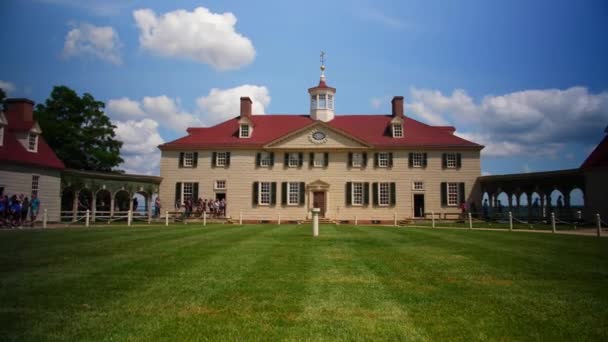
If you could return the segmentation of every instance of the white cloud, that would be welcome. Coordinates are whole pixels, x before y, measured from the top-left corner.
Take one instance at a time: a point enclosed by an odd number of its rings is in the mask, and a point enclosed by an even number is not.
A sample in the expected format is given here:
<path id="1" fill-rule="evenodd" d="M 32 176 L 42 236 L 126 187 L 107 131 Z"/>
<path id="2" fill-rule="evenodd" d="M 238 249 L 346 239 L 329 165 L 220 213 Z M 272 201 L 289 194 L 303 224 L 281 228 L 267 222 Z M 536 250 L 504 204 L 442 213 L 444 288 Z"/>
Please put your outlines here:
<path id="1" fill-rule="evenodd" d="M 237 69 L 252 62 L 255 57 L 255 50 L 250 40 L 234 30 L 237 20 L 235 15 L 229 12 L 221 14 L 210 12 L 207 8 L 197 7 L 191 12 L 181 9 L 166 13 L 159 16 L 151 9 L 140 9 L 133 12 L 133 16 L 140 31 L 139 40 L 141 47 L 163 56 L 187 58 L 199 62 L 208 64 L 219 70 Z"/>
<path id="2" fill-rule="evenodd" d="M 155 121 L 150 119 L 144 119 L 139 121 L 132 120 L 124 121 L 113 121 L 116 126 L 115 131 L 117 138 L 123 142 L 121 150 L 121 155 L 125 162 L 119 167 L 129 173 L 152 174 L 158 174 L 159 170 L 160 152 L 156 147 L 164 142 L 158 131 L 159 124 Z"/>
<path id="3" fill-rule="evenodd" d="M 189 127 L 201 126 L 203 124 L 198 117 L 180 108 L 178 101 L 165 95 L 160 96 L 152 97 L 145 96 L 141 101 L 132 100 L 125 97 L 117 99 L 112 99 L 108 101 L 107 109 L 110 116 L 117 120 L 140 120 L 144 118 L 155 120 L 162 126 L 182 134 Z"/>
<path id="4" fill-rule="evenodd" d="M 96 58 L 118 65 L 122 63 L 120 51 L 122 44 L 117 33 L 112 26 L 96 26 L 86 23 L 81 23 L 78 27 L 74 28 L 67 33 L 64 44 L 63 55 L 67 58 L 77 56 L 87 56 Z"/>
<path id="5" fill-rule="evenodd" d="M 269 104 L 271 100 L 268 90 L 265 86 L 247 85 L 248 84 L 228 89 L 221 89 L 213 88 L 207 96 L 200 97 L 196 100 L 199 112 L 203 115 L 205 123 L 214 124 L 234 117 L 240 115 L 240 97 L 247 96 L 251 98 L 252 102 L 252 110 L 253 114 L 265 114 L 265 109 Z"/>
<path id="6" fill-rule="evenodd" d="M 12 82 L 0 80 L 0 88 L 3 89 L 7 96 L 9 96 L 16 90 L 16 86 Z"/>
<path id="7" fill-rule="evenodd" d="M 439 91 L 434 90 L 411 88 L 411 103 L 407 105 L 406 110 L 421 118 L 425 122 L 436 125 L 455 124 L 459 127 L 465 127 L 465 133 L 455 133 L 464 138 L 487 146 L 481 153 L 492 156 L 504 156 L 521 155 L 558 157 L 567 143 L 596 143 L 589 139 L 595 139 L 600 131 L 608 122 L 608 92 L 593 94 L 583 87 L 573 87 L 566 89 L 525 90 L 497 96 L 487 95 L 477 104 L 464 90 L 458 89 L 446 96 Z"/>

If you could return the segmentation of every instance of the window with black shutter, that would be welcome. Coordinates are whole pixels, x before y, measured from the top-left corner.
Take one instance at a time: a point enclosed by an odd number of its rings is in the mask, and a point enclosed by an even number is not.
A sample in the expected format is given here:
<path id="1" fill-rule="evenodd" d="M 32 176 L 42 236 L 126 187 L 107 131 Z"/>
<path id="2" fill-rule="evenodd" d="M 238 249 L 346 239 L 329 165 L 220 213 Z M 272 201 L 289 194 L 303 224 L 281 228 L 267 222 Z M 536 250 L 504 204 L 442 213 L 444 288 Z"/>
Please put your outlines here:
<path id="1" fill-rule="evenodd" d="M 259 198 L 258 197 L 258 186 L 259 188 L 258 182 L 253 182 L 252 191 L 252 203 L 254 206 L 258 205 Z"/>
<path id="2" fill-rule="evenodd" d="M 226 167 L 230 166 L 231 154 L 230 152 L 226 152 L 226 158 L 225 165 Z"/>
<path id="3" fill-rule="evenodd" d="M 182 206 L 181 205 L 181 196 L 182 184 L 181 182 L 177 182 L 175 188 L 175 203 L 176 207 Z"/>
<path id="4" fill-rule="evenodd" d="M 303 154 L 301 151 L 298 155 L 299 161 L 299 166 L 301 167 L 303 166 L 303 162 L 304 158 L 303 159 Z"/>
<path id="5" fill-rule="evenodd" d="M 197 182 L 193 184 L 192 201 L 194 202 L 198 200 L 199 187 L 199 183 Z"/>
<path id="6" fill-rule="evenodd" d="M 329 153 L 325 152 L 327 153 L 324 153 L 324 167 L 328 167 L 329 163 Z"/>
<path id="7" fill-rule="evenodd" d="M 374 206 L 378 206 L 379 202 L 378 193 L 378 184 L 379 183 L 376 182 L 372 183 L 372 192 L 373 204 Z"/>
<path id="8" fill-rule="evenodd" d="M 316 165 L 314 165 L 315 163 L 315 159 L 314 161 L 315 154 L 312 152 L 310 152 L 309 155 L 309 166 L 312 167 Z"/>
<path id="9" fill-rule="evenodd" d="M 352 205 L 352 182 L 348 182 L 346 183 L 345 192 L 345 201 L 346 205 Z"/>
<path id="10" fill-rule="evenodd" d="M 391 206 L 395 206 L 396 204 L 396 183 L 392 182 L 390 184 L 390 204 Z"/>
<path id="11" fill-rule="evenodd" d="M 183 167 L 184 161 L 184 152 L 180 152 L 179 157 L 178 167 L 181 168 Z"/>
<path id="12" fill-rule="evenodd" d="M 299 200 L 299 204 L 302 205 L 306 204 L 305 203 L 305 184 L 304 182 L 300 182 L 300 192 L 299 196 L 300 196 Z"/>
<path id="13" fill-rule="evenodd" d="M 462 158 L 461 153 L 457 153 L 456 156 L 456 166 L 457 168 L 461 168 L 462 164 Z"/>
<path id="14" fill-rule="evenodd" d="M 441 200 L 441 205 L 443 206 L 447 206 L 447 184 L 446 182 L 442 182 L 440 186 Z"/>
<path id="15" fill-rule="evenodd" d="M 256 166 L 259 167 L 261 166 L 261 153 L 257 153 L 256 156 Z"/>
<path id="16" fill-rule="evenodd" d="M 272 182 L 271 185 L 271 205 L 276 205 L 277 189 L 277 184 L 276 182 Z"/>
<path id="17" fill-rule="evenodd" d="M 388 154 L 388 166 L 389 168 L 393 167 L 393 154 L 394 153 L 390 152 Z"/>
<path id="18" fill-rule="evenodd" d="M 461 204 L 466 202 L 465 195 L 465 184 L 466 183 L 463 182 L 459 183 L 459 203 Z"/>
<path id="19" fill-rule="evenodd" d="M 364 185 L 363 189 L 364 201 L 364 205 L 369 205 L 369 182 L 365 182 Z"/>
<path id="20" fill-rule="evenodd" d="M 288 190 L 287 189 L 287 182 L 282 182 L 281 185 L 281 204 L 283 205 L 287 205 Z"/>
<path id="21" fill-rule="evenodd" d="M 447 155 L 448 154 L 444 153 L 442 155 L 442 168 L 447 168 Z"/>
<path id="22" fill-rule="evenodd" d="M 414 154 L 413 153 L 409 153 L 408 156 L 408 167 L 411 168 L 413 167 L 413 158 Z"/>
<path id="23" fill-rule="evenodd" d="M 348 154 L 348 166 L 351 167 L 353 166 L 353 154 L 354 153 L 350 152 Z"/>
<path id="24" fill-rule="evenodd" d="M 194 152 L 193 154 L 192 167 L 195 168 L 197 167 L 198 159 L 198 152 Z"/>
<path id="25" fill-rule="evenodd" d="M 212 158 L 211 163 L 212 161 L 212 167 L 216 167 L 217 157 L 217 152 L 212 152 Z"/>

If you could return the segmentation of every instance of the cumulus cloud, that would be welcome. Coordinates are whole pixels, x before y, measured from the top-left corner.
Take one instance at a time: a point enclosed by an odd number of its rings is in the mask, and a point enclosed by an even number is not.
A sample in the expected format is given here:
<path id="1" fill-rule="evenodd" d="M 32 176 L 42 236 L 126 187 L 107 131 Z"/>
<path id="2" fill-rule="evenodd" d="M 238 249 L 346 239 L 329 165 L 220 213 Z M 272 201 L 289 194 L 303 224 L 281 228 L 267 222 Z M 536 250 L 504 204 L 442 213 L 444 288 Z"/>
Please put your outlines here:
<path id="1" fill-rule="evenodd" d="M 150 119 L 144 119 L 139 121 L 133 120 L 123 121 L 113 121 L 116 126 L 115 131 L 117 138 L 123 142 L 121 153 L 124 163 L 119 167 L 129 173 L 156 174 L 159 172 L 160 152 L 156 147 L 164 142 L 158 131 L 159 124 L 155 121 Z"/>
<path id="2" fill-rule="evenodd" d="M 0 80 L 0 89 L 3 89 L 7 96 L 8 96 L 16 90 L 16 86 L 12 82 Z"/>
<path id="3" fill-rule="evenodd" d="M 87 56 L 96 58 L 118 65 L 122 63 L 120 51 L 122 44 L 117 33 L 112 26 L 96 26 L 86 23 L 81 23 L 78 27 L 74 28 L 67 33 L 64 44 L 63 55 L 67 58 L 78 56 Z"/>
<path id="4" fill-rule="evenodd" d="M 408 106 L 408 111 L 420 117 L 425 122 L 436 125 L 455 124 L 460 127 L 466 127 L 464 132 L 455 133 L 464 138 L 487 146 L 481 153 L 493 156 L 527 155 L 556 157 L 568 142 L 593 143 L 599 132 L 608 122 L 608 92 L 590 93 L 586 87 L 572 87 L 564 90 L 557 89 L 525 90 L 497 96 L 491 95 L 486 96 L 477 103 L 464 90 L 458 89 L 447 95 L 435 90 L 412 88 L 410 94 L 411 102 Z"/>
<path id="5" fill-rule="evenodd" d="M 265 114 L 265 109 L 269 104 L 271 100 L 268 89 L 264 86 L 250 85 L 247 84 L 236 87 L 227 89 L 221 89 L 213 88 L 207 96 L 199 97 L 196 101 L 198 110 L 203 116 L 205 123 L 210 124 L 215 124 L 239 115 L 240 113 L 240 97 L 247 96 L 251 98 L 252 102 L 252 110 L 253 114 Z"/>
<path id="6" fill-rule="evenodd" d="M 160 123 L 162 126 L 182 134 L 189 127 L 201 126 L 203 124 L 196 115 L 189 113 L 181 108 L 178 101 L 162 94 L 161 96 L 151 97 L 146 96 L 140 101 L 133 100 L 125 97 L 117 99 L 112 99 L 108 101 L 107 110 L 112 118 L 119 120 L 140 120 L 144 118 L 152 119 Z"/>
<path id="7" fill-rule="evenodd" d="M 255 57 L 255 50 L 251 41 L 235 30 L 237 19 L 234 14 L 229 12 L 220 14 L 210 12 L 207 8 L 199 7 L 190 12 L 182 9 L 158 15 L 152 9 L 140 9 L 133 12 L 133 16 L 140 31 L 139 40 L 141 47 L 162 56 L 186 58 L 199 62 L 208 64 L 218 70 L 226 70 L 237 69 L 252 62 Z"/>

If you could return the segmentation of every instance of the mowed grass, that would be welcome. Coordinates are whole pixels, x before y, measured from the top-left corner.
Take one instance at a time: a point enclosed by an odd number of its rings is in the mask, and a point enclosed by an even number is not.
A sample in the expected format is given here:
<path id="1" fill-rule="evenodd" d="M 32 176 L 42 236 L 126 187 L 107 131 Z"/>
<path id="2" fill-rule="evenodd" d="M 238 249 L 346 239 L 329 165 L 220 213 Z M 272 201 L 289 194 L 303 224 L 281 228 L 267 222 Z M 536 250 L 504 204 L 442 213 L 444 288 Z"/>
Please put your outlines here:
<path id="1" fill-rule="evenodd" d="M 608 239 L 547 234 L 328 225 L 321 227 L 321 236 L 312 239 L 309 227 L 287 226 L 177 225 L 170 227 L 107 228 L 21 231 L 0 231 L 0 340 L 376 340 L 380 339 L 443 340 L 608 340 Z"/>

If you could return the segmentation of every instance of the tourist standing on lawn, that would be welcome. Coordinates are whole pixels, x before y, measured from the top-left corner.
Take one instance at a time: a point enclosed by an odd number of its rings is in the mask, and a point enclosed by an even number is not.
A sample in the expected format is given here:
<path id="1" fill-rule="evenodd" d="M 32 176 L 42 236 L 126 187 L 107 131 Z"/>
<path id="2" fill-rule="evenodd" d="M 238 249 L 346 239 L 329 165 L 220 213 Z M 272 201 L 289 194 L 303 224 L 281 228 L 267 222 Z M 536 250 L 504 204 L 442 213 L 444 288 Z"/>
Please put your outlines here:
<path id="1" fill-rule="evenodd" d="M 26 222 L 29 210 L 30 204 L 28 197 L 24 197 L 22 204 L 21 215 L 21 222 L 25 223 Z"/>
<path id="2" fill-rule="evenodd" d="M 33 227 L 38 215 L 40 205 L 40 201 L 37 196 L 37 194 L 33 194 L 30 203 L 30 212 L 31 226 Z"/>
<path id="3" fill-rule="evenodd" d="M 162 208 L 160 197 L 157 197 L 155 201 L 155 217 L 160 217 L 160 216 L 161 206 Z"/>

